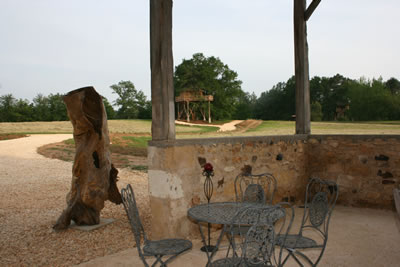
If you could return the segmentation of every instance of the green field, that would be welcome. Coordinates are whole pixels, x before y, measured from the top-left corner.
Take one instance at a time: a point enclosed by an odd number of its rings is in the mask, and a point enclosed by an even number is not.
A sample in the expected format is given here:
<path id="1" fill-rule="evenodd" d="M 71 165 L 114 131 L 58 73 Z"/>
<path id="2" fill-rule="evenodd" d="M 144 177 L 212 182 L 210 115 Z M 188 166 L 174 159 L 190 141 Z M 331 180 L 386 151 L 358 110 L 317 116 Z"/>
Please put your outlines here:
<path id="1" fill-rule="evenodd" d="M 400 121 L 393 121 L 387 122 L 384 121 L 380 122 L 311 122 L 311 133 L 314 134 L 400 134 Z M 249 129 L 244 135 L 248 136 L 251 135 L 289 135 L 295 133 L 295 121 L 263 121 L 259 126 L 253 129 Z"/>
<path id="2" fill-rule="evenodd" d="M 176 130 L 177 138 L 195 138 L 212 137 L 235 136 L 252 136 L 275 135 L 290 135 L 295 133 L 295 121 L 264 121 L 257 127 L 243 131 L 223 132 L 217 132 L 218 128 L 214 127 L 198 126 L 191 126 L 177 125 Z M 400 134 L 400 121 L 385 121 L 381 122 L 311 122 L 311 128 L 312 134 Z M 32 122 L 10 123 L 0 123 L 0 134 L 20 133 L 24 134 L 55 133 L 72 133 L 72 124 L 68 121 L 62 122 Z M 109 131 L 112 133 L 133 134 L 146 136 L 150 136 L 151 132 L 151 120 L 108 120 Z M 139 141 L 141 142 L 146 141 L 148 139 Z"/>
<path id="3" fill-rule="evenodd" d="M 6 122 L 0 123 L 0 134 L 18 133 L 29 134 L 41 134 L 68 133 L 72 133 L 72 124 L 68 121 L 56 121 L 54 122 L 16 122 L 10 123 Z M 151 135 L 151 120 L 109 120 L 108 123 L 109 131 L 112 133 L 131 133 L 147 135 Z M 177 134 L 185 134 L 200 133 L 215 132 L 219 129 L 215 127 L 187 126 L 183 125 L 177 125 L 176 130 Z"/>

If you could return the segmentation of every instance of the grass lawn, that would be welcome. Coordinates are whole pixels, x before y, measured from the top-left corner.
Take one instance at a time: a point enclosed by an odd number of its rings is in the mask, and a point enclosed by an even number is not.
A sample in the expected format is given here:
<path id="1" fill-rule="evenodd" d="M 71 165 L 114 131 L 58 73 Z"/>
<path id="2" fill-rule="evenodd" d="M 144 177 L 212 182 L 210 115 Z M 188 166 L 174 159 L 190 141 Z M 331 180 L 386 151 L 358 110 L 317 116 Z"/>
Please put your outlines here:
<path id="1" fill-rule="evenodd" d="M 212 137 L 235 136 L 284 135 L 290 135 L 295 133 L 295 121 L 263 121 L 260 125 L 255 128 L 247 129 L 244 131 L 222 132 L 217 132 L 218 127 L 176 125 L 176 134 L 177 138 L 195 138 Z M 371 121 L 367 122 L 311 122 L 311 128 L 312 134 L 400 134 L 400 121 L 386 121 L 378 122 Z M 61 122 L 32 122 L 10 123 L 0 123 L 0 135 L 11 134 L 35 134 L 46 133 L 50 134 L 55 133 L 72 133 L 72 125 L 68 120 Z M 133 134 L 136 136 L 151 136 L 151 120 L 110 120 L 108 123 L 110 133 L 127 134 Z"/>
<path id="2" fill-rule="evenodd" d="M 0 123 L 0 134 L 8 134 L 12 133 L 27 134 L 42 134 L 65 133 L 72 133 L 73 130 L 72 125 L 69 121 L 56 121 L 54 122 L 14 122 L 16 123 L 4 122 Z M 146 135 L 151 135 L 151 120 L 109 120 L 108 123 L 109 131 L 112 133 L 132 133 Z M 217 131 L 218 128 L 214 127 L 194 126 L 177 125 L 176 130 L 177 134 L 206 133 L 212 131 Z"/>
<path id="3" fill-rule="evenodd" d="M 382 122 L 311 122 L 311 133 L 314 134 L 381 134 L 400 134 L 400 121 L 392 121 L 388 122 L 384 121 Z M 257 127 L 249 130 L 245 133 L 243 135 L 290 135 L 295 133 L 295 121 L 264 121 Z"/>

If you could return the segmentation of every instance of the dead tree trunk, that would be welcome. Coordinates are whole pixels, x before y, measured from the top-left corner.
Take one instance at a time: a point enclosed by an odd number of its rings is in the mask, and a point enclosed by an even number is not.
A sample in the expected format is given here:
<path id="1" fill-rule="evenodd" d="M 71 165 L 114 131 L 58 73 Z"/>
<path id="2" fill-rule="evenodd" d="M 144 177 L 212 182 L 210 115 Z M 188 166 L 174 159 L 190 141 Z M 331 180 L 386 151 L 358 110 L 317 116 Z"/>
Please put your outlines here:
<path id="1" fill-rule="evenodd" d="M 73 126 L 73 130 L 76 152 L 72 172 L 72 180 L 70 192 L 67 195 L 67 207 L 63 212 L 53 227 L 56 230 L 66 229 L 70 225 L 70 221 L 74 220 L 77 225 L 91 225 L 98 224 L 100 220 L 100 212 L 104 207 L 104 201 L 109 200 L 116 204 L 120 204 L 122 200 L 116 184 L 118 171 L 114 167 L 111 162 L 109 147 L 109 137 L 106 112 L 101 97 L 93 87 L 86 87 L 69 92 L 63 99 L 66 105 L 69 117 Z"/>

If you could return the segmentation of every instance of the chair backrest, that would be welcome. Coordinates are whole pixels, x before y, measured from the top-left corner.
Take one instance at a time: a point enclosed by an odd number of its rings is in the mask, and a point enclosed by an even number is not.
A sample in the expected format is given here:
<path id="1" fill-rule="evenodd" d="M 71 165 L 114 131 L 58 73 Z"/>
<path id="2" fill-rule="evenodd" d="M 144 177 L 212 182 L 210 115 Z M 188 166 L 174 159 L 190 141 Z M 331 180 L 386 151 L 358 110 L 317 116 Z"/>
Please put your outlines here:
<path id="1" fill-rule="evenodd" d="M 320 234 L 322 238 L 323 242 L 323 246 L 325 246 L 328 238 L 328 229 L 331 216 L 332 212 L 334 208 L 338 197 L 339 191 L 337 184 L 333 181 L 329 181 L 316 178 L 311 178 L 307 185 L 306 191 L 304 213 L 300 230 L 300 235 L 303 235 L 304 231 L 308 229 L 313 229 L 317 230 Z"/>
<path id="2" fill-rule="evenodd" d="M 242 173 L 237 176 L 235 180 L 235 186 L 236 202 L 246 202 L 261 203 L 272 204 L 273 198 L 276 191 L 277 183 L 275 178 L 272 174 L 268 173 L 260 174 L 250 174 Z"/>
<path id="3" fill-rule="evenodd" d="M 129 183 L 126 187 L 121 190 L 122 201 L 128 218 L 131 226 L 131 228 L 135 238 L 136 245 L 138 249 L 139 254 L 143 259 L 143 253 L 141 249 L 141 242 L 147 242 L 147 237 L 142 224 L 136 202 L 134 192 L 130 184 Z"/>
<path id="4" fill-rule="evenodd" d="M 233 262 L 242 262 L 237 266 L 242 266 L 255 265 L 260 266 L 269 265 L 272 263 L 274 251 L 275 234 L 271 212 L 274 207 L 270 206 L 262 206 L 254 207 L 250 206 L 239 211 L 233 219 L 230 228 L 231 236 L 234 236 L 234 230 L 237 226 L 239 229 L 242 227 L 246 228 L 246 231 L 239 231 L 239 242 L 234 237 L 232 240 L 233 256 L 239 258 Z"/>

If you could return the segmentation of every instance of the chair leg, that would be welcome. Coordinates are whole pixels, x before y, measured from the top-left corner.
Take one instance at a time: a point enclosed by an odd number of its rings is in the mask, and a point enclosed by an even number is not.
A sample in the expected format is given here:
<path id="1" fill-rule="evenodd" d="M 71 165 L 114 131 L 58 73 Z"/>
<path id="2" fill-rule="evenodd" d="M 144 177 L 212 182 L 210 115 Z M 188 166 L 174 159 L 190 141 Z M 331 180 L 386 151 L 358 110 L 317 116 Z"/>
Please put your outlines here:
<path id="1" fill-rule="evenodd" d="M 152 265 L 152 267 L 155 267 L 157 263 L 160 263 L 161 266 L 166 266 L 166 264 L 161 260 L 162 256 L 160 255 L 156 255 L 155 258 L 156 256 L 156 260 Z"/>
<path id="2" fill-rule="evenodd" d="M 284 248 L 288 253 L 283 261 L 284 262 L 279 263 L 279 266 L 284 266 L 290 257 L 291 257 L 295 260 L 298 265 L 304 267 L 304 266 L 298 259 L 295 255 L 296 250 L 289 248 Z"/>
<path id="3" fill-rule="evenodd" d="M 307 263 L 311 266 L 316 266 L 316 264 L 315 264 L 303 253 L 297 250 L 293 250 L 295 251 L 293 252 L 297 254 L 307 261 Z M 296 255 L 293 255 L 293 257 L 297 260 L 295 261 L 299 262 L 298 257 L 297 259 Z"/>
<path id="4" fill-rule="evenodd" d="M 173 255 L 168 258 L 165 262 L 164 261 L 162 266 L 166 266 L 167 264 L 168 263 L 174 259 L 179 255 L 181 254 L 175 254 L 177 255 Z"/>
<path id="5" fill-rule="evenodd" d="M 227 238 L 229 242 L 228 249 L 226 255 L 227 258 L 229 255 L 230 249 L 232 248 L 233 253 L 233 257 L 238 256 L 236 252 L 233 248 L 234 246 L 234 242 L 235 242 L 234 240 L 235 236 L 231 235 L 228 233 L 227 234 Z"/>
<path id="6" fill-rule="evenodd" d="M 290 252 L 290 254 L 298 264 L 302 267 L 304 267 L 304 266 L 299 260 L 293 252 Z"/>
<path id="7" fill-rule="evenodd" d="M 312 266 L 316 266 L 305 254 L 295 249 L 287 248 L 285 248 L 288 253 L 284 260 L 280 265 L 280 266 L 284 266 L 289 257 L 292 257 L 296 262 L 299 266 L 304 267 L 304 265 L 299 259 L 296 255 L 296 254 L 300 256 L 305 260 L 306 260 L 309 265 Z"/>

